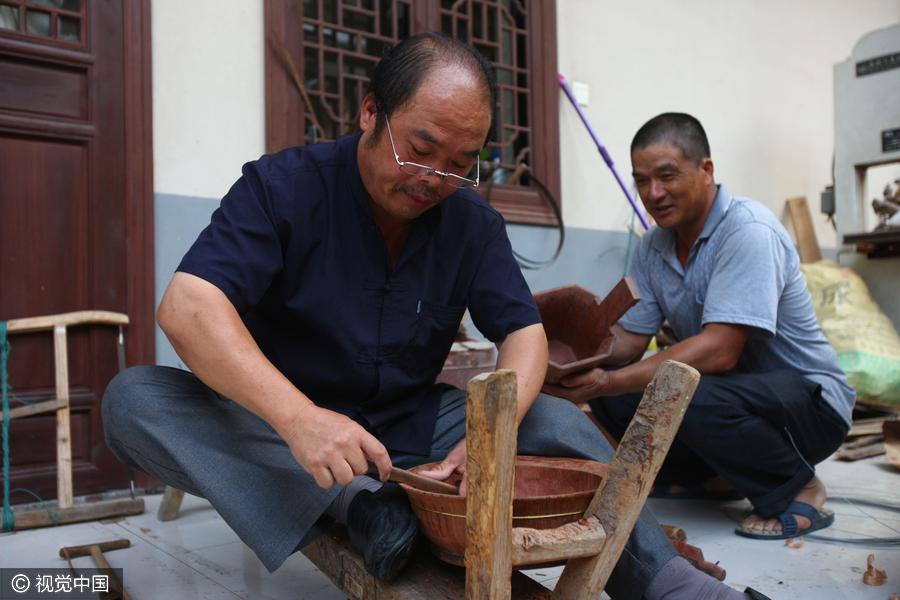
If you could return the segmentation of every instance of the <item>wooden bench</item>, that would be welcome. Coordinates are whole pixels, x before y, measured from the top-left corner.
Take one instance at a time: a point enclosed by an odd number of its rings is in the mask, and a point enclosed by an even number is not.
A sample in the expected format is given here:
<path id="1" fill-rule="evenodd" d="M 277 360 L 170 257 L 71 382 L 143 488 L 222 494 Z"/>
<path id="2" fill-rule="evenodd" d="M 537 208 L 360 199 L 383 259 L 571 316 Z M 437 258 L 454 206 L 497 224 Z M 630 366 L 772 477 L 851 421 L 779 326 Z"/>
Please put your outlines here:
<path id="1" fill-rule="evenodd" d="M 700 377 L 693 368 L 668 360 L 658 370 L 634 416 L 582 521 L 564 526 L 565 530 L 519 530 L 512 527 L 513 468 L 515 460 L 515 431 L 516 387 L 515 372 L 503 371 L 478 376 L 470 382 L 467 391 L 467 478 L 468 484 L 466 569 L 437 560 L 422 544 L 408 566 L 390 584 L 379 580 L 365 572 L 363 556 L 350 544 L 345 528 L 339 524 L 301 552 L 352 600 L 479 599 L 558 600 L 598 598 L 633 529 Z M 513 569 L 514 565 L 535 563 L 533 553 L 539 553 L 540 560 L 568 560 L 552 596 L 548 589 Z"/>

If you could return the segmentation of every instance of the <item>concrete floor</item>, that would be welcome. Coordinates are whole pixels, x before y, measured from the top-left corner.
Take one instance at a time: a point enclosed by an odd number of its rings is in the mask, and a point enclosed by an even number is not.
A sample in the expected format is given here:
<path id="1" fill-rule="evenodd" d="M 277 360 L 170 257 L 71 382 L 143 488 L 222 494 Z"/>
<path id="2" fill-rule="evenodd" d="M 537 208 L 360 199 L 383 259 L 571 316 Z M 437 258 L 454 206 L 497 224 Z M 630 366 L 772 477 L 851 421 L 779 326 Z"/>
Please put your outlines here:
<path id="1" fill-rule="evenodd" d="M 778 541 L 756 541 L 735 536 L 732 530 L 748 507 L 746 502 L 723 503 L 682 500 L 650 500 L 651 506 L 662 523 L 681 526 L 689 536 L 688 542 L 701 548 L 707 560 L 720 563 L 727 571 L 726 583 L 736 588 L 752 587 L 777 600 L 813 599 L 820 600 L 885 600 L 893 593 L 900 593 L 900 492 L 900 472 L 882 456 L 852 463 L 829 460 L 818 466 L 820 476 L 832 490 L 827 505 L 838 515 L 834 526 L 818 534 L 822 538 L 894 538 L 892 545 L 832 543 L 808 537 L 801 548 L 793 549 Z M 294 554 L 274 575 L 269 573 L 205 500 L 186 495 L 178 520 L 162 523 L 155 518 L 161 495 L 145 496 L 145 514 L 110 522 L 96 522 L 0 534 L 0 564 L 4 569 L 66 567 L 58 555 L 59 548 L 125 538 L 131 540 L 131 548 L 112 551 L 105 555 L 113 567 L 123 568 L 126 587 L 135 600 L 179 599 L 340 600 L 346 597 L 301 554 Z M 875 554 L 875 566 L 887 572 L 889 578 L 881 588 L 862 584 L 868 554 Z M 528 574 L 552 589 L 562 568 L 529 571 Z M 837 500 L 838 496 L 891 505 L 891 509 L 851 505 Z M 74 559 L 75 569 L 94 567 L 90 557 Z"/>

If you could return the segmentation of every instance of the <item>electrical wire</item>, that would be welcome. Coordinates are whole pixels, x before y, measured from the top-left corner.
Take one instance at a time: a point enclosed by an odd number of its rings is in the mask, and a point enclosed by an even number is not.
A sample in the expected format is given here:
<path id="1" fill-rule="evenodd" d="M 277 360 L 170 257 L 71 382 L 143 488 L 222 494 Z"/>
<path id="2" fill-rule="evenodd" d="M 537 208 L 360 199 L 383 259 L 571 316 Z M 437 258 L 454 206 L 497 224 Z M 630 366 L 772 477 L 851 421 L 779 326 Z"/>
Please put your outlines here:
<path id="1" fill-rule="evenodd" d="M 895 533 L 900 534 L 900 530 L 894 528 L 861 508 L 861 506 L 868 506 L 900 513 L 900 502 L 880 502 L 864 498 L 857 498 L 851 499 L 845 496 L 821 477 L 819 477 L 828 490 L 862 514 Z M 850 544 L 862 546 L 885 546 L 900 545 L 900 538 L 863 537 L 857 538 L 840 538 L 818 535 L 806 535 L 806 539 L 825 543 L 842 544 Z M 797 447 L 789 431 L 785 427 L 784 430 L 801 460 L 814 474 L 816 470 L 809 464 Z M 826 502 L 836 502 L 840 500 L 829 498 Z"/>
<path id="2" fill-rule="evenodd" d="M 557 220 L 559 235 L 558 245 L 554 253 L 550 258 L 540 261 L 528 258 L 513 250 L 513 255 L 522 269 L 535 270 L 547 267 L 555 263 L 559 256 L 564 245 L 565 231 L 560 205 L 558 201 L 542 181 L 535 176 L 532 170 L 522 163 L 530 179 L 546 197 Z M 487 184 L 484 200 L 489 204 L 493 183 L 492 172 L 496 167 L 489 163 L 481 171 L 486 174 Z"/>

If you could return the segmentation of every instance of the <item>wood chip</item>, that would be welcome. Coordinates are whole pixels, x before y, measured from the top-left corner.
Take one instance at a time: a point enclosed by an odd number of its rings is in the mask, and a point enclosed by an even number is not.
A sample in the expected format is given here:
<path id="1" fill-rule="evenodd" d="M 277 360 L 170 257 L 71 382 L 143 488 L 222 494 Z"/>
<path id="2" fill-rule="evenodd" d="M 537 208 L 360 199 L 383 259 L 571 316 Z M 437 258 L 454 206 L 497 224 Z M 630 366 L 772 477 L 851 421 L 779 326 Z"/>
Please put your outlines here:
<path id="1" fill-rule="evenodd" d="M 883 581 L 888 578 L 885 571 L 875 568 L 873 564 L 875 558 L 873 554 L 870 554 L 867 559 L 867 570 L 863 576 L 863 583 L 872 586 L 879 586 L 883 585 Z"/>
<path id="2" fill-rule="evenodd" d="M 791 538 L 787 539 L 785 543 L 788 547 L 793 548 L 798 548 L 803 546 L 804 541 L 802 536 L 797 538 Z"/>

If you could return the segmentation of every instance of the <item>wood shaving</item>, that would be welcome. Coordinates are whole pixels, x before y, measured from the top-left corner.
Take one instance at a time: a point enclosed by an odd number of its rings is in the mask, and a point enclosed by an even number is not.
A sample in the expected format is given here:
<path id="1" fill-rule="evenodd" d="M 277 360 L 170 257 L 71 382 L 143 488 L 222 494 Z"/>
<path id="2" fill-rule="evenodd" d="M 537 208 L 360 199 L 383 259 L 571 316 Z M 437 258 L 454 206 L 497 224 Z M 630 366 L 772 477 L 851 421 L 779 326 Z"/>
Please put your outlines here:
<path id="1" fill-rule="evenodd" d="M 798 548 L 804 545 L 804 541 L 802 536 L 797 538 L 791 538 L 787 539 L 785 543 L 788 547 L 793 548 Z"/>
<path id="2" fill-rule="evenodd" d="M 867 559 L 867 570 L 863 575 L 863 584 L 874 586 L 879 586 L 883 585 L 883 581 L 888 578 L 885 571 L 877 569 L 873 565 L 874 559 L 874 555 L 870 554 Z"/>

